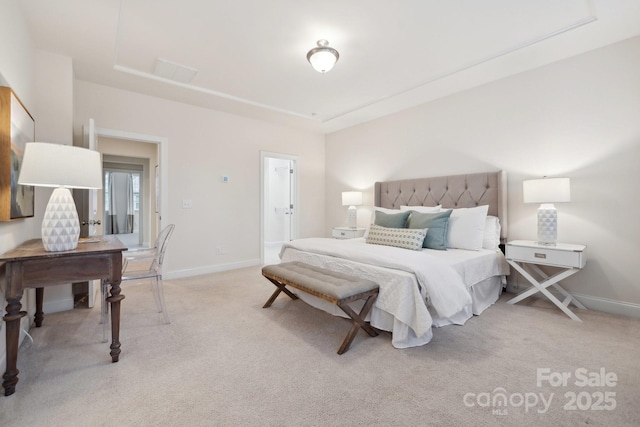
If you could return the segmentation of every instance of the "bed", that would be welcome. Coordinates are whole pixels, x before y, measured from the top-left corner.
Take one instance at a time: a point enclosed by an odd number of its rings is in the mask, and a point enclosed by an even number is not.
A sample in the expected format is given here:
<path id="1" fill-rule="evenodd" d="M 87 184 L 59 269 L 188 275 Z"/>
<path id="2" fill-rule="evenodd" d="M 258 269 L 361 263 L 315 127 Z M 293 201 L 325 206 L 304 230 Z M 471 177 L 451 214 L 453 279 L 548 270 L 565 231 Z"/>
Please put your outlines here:
<path id="1" fill-rule="evenodd" d="M 372 224 L 365 238 L 342 240 L 327 238 L 311 238 L 295 240 L 284 245 L 280 254 L 281 262 L 298 261 L 375 281 L 380 287 L 380 294 L 367 319 L 375 328 L 391 332 L 393 346 L 397 348 L 413 347 L 426 344 L 434 337 L 432 328 L 453 324 L 462 325 L 474 315 L 479 315 L 497 300 L 503 288 L 509 268 L 499 245 L 505 241 L 507 233 L 506 202 L 506 176 L 503 171 L 381 182 L 375 183 L 374 192 L 376 223 L 385 224 L 384 219 L 394 220 L 408 212 L 409 218 L 434 217 L 447 216 L 446 241 L 431 241 L 437 245 L 411 250 L 383 244 L 372 244 L 380 231 L 394 230 L 402 234 L 412 234 L 413 230 L 392 229 Z M 300 298 L 308 304 L 337 316 L 345 316 L 335 306 L 311 295 L 301 294 Z"/>

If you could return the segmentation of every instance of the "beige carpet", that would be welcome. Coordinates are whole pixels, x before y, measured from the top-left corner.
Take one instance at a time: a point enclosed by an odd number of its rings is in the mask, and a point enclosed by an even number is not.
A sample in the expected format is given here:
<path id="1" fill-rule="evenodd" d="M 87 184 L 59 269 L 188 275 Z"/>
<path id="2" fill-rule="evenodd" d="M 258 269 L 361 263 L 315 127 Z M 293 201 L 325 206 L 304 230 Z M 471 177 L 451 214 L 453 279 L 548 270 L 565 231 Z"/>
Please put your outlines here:
<path id="1" fill-rule="evenodd" d="M 173 324 L 163 325 L 161 314 L 156 313 L 148 285 L 127 285 L 124 289 L 121 362 L 110 364 L 108 344 L 100 343 L 99 309 L 78 309 L 45 317 L 43 328 L 32 329 L 35 345 L 26 340 L 19 352 L 20 381 L 13 397 L 0 396 L 0 425 L 43 426 L 269 426 L 373 426 L 404 426 L 563 425 L 640 426 L 640 321 L 591 311 L 578 311 L 584 323 L 573 322 L 556 308 L 539 299 L 532 304 L 506 305 L 504 297 L 481 316 L 472 318 L 464 327 L 452 326 L 436 329 L 433 341 L 424 347 L 403 350 L 393 349 L 388 333 L 372 339 L 361 331 L 348 352 L 341 356 L 335 354 L 350 324 L 344 319 L 336 318 L 281 295 L 270 309 L 260 308 L 274 289 L 257 267 L 181 280 L 166 281 L 166 297 Z M 551 380 L 569 374 L 566 385 L 537 384 L 537 370 L 548 368 Z M 598 379 L 601 367 L 609 377 L 605 386 Z M 593 383 L 582 386 L 582 368 Z M 500 396 L 507 396 L 506 405 L 500 406 Z"/>

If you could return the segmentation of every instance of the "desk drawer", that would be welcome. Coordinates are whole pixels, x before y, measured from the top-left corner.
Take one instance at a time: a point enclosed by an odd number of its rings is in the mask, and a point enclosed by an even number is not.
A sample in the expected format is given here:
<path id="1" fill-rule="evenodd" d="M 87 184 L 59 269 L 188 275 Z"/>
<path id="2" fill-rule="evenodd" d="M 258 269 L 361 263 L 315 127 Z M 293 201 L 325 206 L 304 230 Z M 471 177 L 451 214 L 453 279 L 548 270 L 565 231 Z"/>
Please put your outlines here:
<path id="1" fill-rule="evenodd" d="M 509 259 L 535 264 L 564 267 L 583 268 L 586 262 L 586 256 L 584 251 L 580 251 L 560 250 L 552 248 L 537 247 L 535 248 L 531 247 L 507 245 L 506 250 L 506 258 Z"/>

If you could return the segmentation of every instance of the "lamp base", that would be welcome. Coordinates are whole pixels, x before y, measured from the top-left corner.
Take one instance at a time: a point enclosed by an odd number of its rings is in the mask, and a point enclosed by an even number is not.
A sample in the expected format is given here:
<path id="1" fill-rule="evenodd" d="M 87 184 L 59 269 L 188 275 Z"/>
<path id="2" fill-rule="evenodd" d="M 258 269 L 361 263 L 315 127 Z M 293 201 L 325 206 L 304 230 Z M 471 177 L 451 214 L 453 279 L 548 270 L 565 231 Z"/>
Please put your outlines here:
<path id="1" fill-rule="evenodd" d="M 52 194 L 47 205 L 41 229 L 44 250 L 54 252 L 72 250 L 77 247 L 80 231 L 80 227 L 75 202 L 68 188 L 61 187 L 55 189 Z"/>
<path id="2" fill-rule="evenodd" d="M 557 240 L 557 211 L 553 204 L 543 204 L 538 208 L 537 215 L 538 222 L 537 229 L 538 243 L 544 245 L 555 245 Z"/>
<path id="3" fill-rule="evenodd" d="M 350 206 L 348 209 L 347 222 L 347 226 L 350 228 L 357 228 L 357 208 L 354 206 Z"/>

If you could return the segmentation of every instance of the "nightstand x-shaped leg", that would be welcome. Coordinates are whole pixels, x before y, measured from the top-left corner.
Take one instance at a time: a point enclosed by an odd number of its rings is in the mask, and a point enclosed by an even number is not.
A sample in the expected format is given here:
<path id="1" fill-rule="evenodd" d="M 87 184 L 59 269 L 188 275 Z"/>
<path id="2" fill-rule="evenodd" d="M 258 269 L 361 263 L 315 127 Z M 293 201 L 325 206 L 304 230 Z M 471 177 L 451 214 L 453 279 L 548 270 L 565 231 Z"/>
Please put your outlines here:
<path id="1" fill-rule="evenodd" d="M 522 292 L 512 299 L 506 302 L 510 304 L 515 304 L 536 293 L 540 292 L 544 295 L 572 319 L 576 321 L 582 320 L 567 307 L 572 303 L 579 308 L 586 309 L 579 301 L 560 286 L 558 282 L 576 273 L 580 269 L 571 268 L 561 271 L 550 277 L 536 265 L 529 264 L 534 271 L 544 279 L 540 282 L 522 266 L 513 260 L 508 260 L 509 264 L 513 267 L 528 281 L 534 286 Z M 552 294 L 547 288 L 552 286 L 565 297 L 562 302 Z"/>

